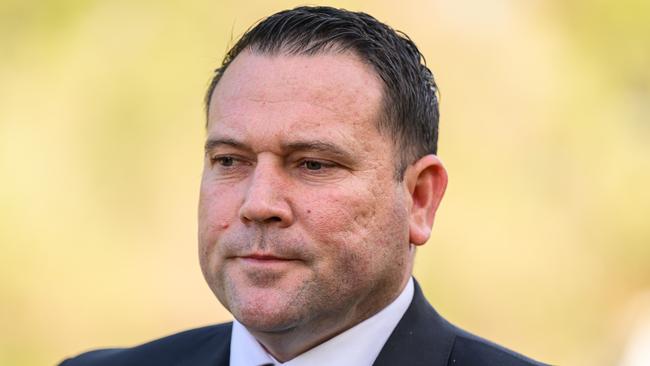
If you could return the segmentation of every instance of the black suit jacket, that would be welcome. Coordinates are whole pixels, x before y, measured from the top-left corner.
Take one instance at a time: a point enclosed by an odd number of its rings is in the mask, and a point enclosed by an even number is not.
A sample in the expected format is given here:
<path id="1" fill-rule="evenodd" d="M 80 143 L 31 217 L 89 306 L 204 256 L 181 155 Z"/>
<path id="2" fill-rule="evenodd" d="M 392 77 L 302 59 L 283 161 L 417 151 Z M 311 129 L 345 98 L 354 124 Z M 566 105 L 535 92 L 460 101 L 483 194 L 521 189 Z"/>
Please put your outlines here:
<path id="1" fill-rule="evenodd" d="M 525 366 L 542 364 L 457 328 L 439 315 L 426 300 L 418 284 L 416 282 L 413 301 L 385 344 L 374 364 L 376 366 L 393 366 L 397 365 L 416 366 Z M 95 350 L 64 361 L 60 366 L 77 366 L 81 365 L 104 366 L 112 365 L 131 366 L 186 366 L 193 365 L 228 366 L 229 362 L 232 322 L 182 332 L 132 348 Z"/>

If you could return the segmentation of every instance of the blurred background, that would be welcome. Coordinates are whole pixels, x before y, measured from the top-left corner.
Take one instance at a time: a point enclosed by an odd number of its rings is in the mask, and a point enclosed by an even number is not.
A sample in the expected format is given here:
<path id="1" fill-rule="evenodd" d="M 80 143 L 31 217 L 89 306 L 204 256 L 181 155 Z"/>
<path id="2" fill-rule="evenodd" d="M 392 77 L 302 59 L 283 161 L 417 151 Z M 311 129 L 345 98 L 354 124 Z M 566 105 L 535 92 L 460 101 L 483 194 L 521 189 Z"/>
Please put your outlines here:
<path id="1" fill-rule="evenodd" d="M 442 89 L 440 154 L 450 173 L 450 183 L 430 241 L 418 252 L 416 274 L 431 302 L 452 322 L 539 360 L 560 365 L 635 365 L 633 354 L 647 352 L 650 318 L 650 2 L 643 0 L 550 0 L 546 1 L 478 0 L 325 1 L 320 4 L 364 11 L 410 35 L 422 50 Z M 1 0 L 0 5 L 0 248 L 0 365 L 47 365 L 91 348 L 132 345 L 185 329 L 230 319 L 202 280 L 196 253 L 196 208 L 204 139 L 202 98 L 210 77 L 230 44 L 254 22 L 276 11 L 305 4 L 293 1 Z"/>

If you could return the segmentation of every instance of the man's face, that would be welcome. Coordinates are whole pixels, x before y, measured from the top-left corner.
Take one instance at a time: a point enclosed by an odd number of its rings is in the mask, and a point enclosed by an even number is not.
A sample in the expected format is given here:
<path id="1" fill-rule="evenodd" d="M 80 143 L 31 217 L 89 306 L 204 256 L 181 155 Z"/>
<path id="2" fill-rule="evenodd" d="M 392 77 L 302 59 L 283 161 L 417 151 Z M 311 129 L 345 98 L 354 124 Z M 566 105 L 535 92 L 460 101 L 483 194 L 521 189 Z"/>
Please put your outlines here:
<path id="1" fill-rule="evenodd" d="M 234 60 L 221 79 L 210 101 L 205 161 L 199 204 L 199 246 L 201 267 L 208 284 L 221 302 L 236 318 L 251 330 L 261 332 L 280 332 L 299 328 L 335 332 L 343 330 L 382 308 L 398 294 L 410 274 L 410 258 L 408 211 L 410 197 L 404 184 L 395 180 L 396 152 L 390 138 L 379 133 L 376 127 L 382 104 L 382 83 L 372 68 L 350 54 L 323 54 L 311 56 L 261 55 L 245 51 Z"/>

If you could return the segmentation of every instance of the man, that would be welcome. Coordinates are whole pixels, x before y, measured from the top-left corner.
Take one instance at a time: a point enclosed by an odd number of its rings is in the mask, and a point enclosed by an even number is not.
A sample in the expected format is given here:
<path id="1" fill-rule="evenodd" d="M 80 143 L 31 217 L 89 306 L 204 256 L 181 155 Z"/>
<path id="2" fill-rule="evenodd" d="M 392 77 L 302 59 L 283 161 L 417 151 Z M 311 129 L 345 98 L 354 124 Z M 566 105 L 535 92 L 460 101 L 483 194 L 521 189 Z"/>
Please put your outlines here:
<path id="1" fill-rule="evenodd" d="M 207 137 L 199 206 L 199 253 L 202 271 L 215 296 L 234 315 L 235 322 L 183 332 L 133 348 L 94 351 L 66 361 L 64 365 L 533 365 L 540 364 L 454 327 L 434 311 L 411 276 L 415 248 L 428 240 L 435 214 L 447 185 L 447 174 L 436 154 L 438 113 L 437 86 L 414 42 L 368 15 L 325 7 L 303 7 L 275 14 L 249 30 L 229 52 L 215 75 L 206 96 Z"/>

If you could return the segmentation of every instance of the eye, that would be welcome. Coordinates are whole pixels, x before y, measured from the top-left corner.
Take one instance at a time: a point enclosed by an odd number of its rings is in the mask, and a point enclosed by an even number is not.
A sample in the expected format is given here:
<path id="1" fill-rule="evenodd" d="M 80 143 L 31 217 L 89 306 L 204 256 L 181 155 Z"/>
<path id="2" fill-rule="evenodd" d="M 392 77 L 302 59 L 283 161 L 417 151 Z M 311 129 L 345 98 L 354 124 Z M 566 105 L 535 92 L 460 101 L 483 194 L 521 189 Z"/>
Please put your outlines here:
<path id="1" fill-rule="evenodd" d="M 233 155 L 218 155 L 210 157 L 210 163 L 213 168 L 222 171 L 234 171 L 249 165 L 247 161 L 237 156 Z"/>
<path id="2" fill-rule="evenodd" d="M 310 160 L 308 160 L 303 162 L 304 167 L 309 170 L 319 170 L 323 168 L 323 163 L 316 161 Z"/>
<path id="3" fill-rule="evenodd" d="M 338 165 L 335 163 L 327 160 L 305 159 L 299 162 L 298 166 L 304 174 L 311 176 L 323 176 L 330 175 L 336 172 Z"/>
<path id="4" fill-rule="evenodd" d="M 299 163 L 299 167 L 310 172 L 317 172 L 328 171 L 337 166 L 337 164 L 329 161 L 304 159 Z"/>
<path id="5" fill-rule="evenodd" d="M 218 164 L 225 167 L 230 167 L 234 165 L 235 161 L 234 157 L 228 156 L 218 156 L 220 157 L 215 157 L 211 159 L 213 163 L 214 164 Z"/>

